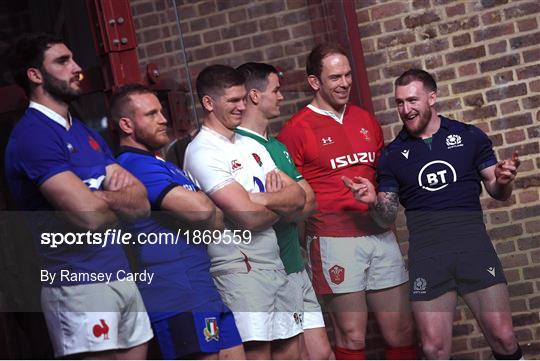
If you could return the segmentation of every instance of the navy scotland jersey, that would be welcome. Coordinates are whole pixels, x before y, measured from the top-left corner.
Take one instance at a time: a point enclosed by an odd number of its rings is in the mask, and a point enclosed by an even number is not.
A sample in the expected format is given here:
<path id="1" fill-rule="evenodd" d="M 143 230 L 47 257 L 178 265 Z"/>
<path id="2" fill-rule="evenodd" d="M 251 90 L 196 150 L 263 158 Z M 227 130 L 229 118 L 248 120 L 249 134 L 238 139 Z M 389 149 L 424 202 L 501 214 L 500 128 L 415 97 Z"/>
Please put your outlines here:
<path id="1" fill-rule="evenodd" d="M 204 244 L 197 244 L 189 243 L 185 238 L 180 237 L 177 244 L 138 244 L 136 251 L 138 267 L 154 274 L 153 282 L 149 284 L 142 282 L 138 285 L 151 321 L 155 322 L 172 316 L 181 312 L 186 312 L 207 305 L 206 311 L 216 311 L 222 307 L 221 299 L 210 275 L 210 260 Z M 161 202 L 169 191 L 179 186 L 191 191 L 198 191 L 197 187 L 191 182 L 177 166 L 172 163 L 162 160 L 151 153 L 140 149 L 129 147 L 121 147 L 117 159 L 120 164 L 140 180 L 145 185 L 152 210 L 152 216 L 137 220 L 128 226 L 134 235 L 142 233 L 146 235 L 153 234 L 170 234 L 175 238 L 178 233 L 178 224 L 173 217 L 169 218 L 166 212 L 155 213 L 161 209 Z"/>
<path id="2" fill-rule="evenodd" d="M 116 163 L 107 145 L 97 133 L 87 127 L 79 120 L 72 118 L 72 125 L 67 129 L 37 109 L 29 107 L 10 135 L 5 155 L 6 179 L 11 193 L 19 208 L 24 211 L 34 211 L 27 216 L 32 219 L 29 223 L 42 260 L 42 268 L 56 274 L 63 270 L 68 270 L 74 273 L 88 273 L 101 272 L 115 274 L 119 270 L 125 270 L 129 268 L 127 260 L 120 245 L 107 243 L 107 247 L 85 244 L 69 245 L 63 244 L 54 249 L 40 242 L 43 232 L 52 233 L 84 232 L 53 212 L 54 208 L 42 194 L 39 188 L 44 182 L 53 176 L 66 171 L 71 171 L 92 190 L 101 190 L 106 174 L 106 166 Z M 56 277 L 53 286 L 79 284 L 87 281 L 77 281 L 65 282 L 61 277 Z M 47 282 L 43 286 L 50 286 Z"/>
<path id="3" fill-rule="evenodd" d="M 384 150 L 379 161 L 377 179 L 379 192 L 394 192 L 399 194 L 400 203 L 404 206 L 410 235 L 410 257 L 419 257 L 463 250 L 480 250 L 491 249 L 491 244 L 486 232 L 479 197 L 481 190 L 481 179 L 480 171 L 497 163 L 489 137 L 476 127 L 440 116 L 440 128 L 432 137 L 431 146 L 421 139 L 410 136 L 404 128 Z"/>

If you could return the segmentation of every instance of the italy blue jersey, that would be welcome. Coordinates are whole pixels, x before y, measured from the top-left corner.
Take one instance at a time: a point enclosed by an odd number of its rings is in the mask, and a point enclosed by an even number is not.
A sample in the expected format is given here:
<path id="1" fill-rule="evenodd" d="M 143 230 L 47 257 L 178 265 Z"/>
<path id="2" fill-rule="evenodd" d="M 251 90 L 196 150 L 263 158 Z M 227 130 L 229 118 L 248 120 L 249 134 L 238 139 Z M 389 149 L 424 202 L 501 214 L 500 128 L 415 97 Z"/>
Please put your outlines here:
<path id="1" fill-rule="evenodd" d="M 405 209 L 410 237 L 410 256 L 418 256 L 426 252 L 431 254 L 458 251 L 464 247 L 468 249 L 485 249 L 490 243 L 486 233 L 479 196 L 481 192 L 481 179 L 480 171 L 497 163 L 489 138 L 480 130 L 474 126 L 466 124 L 440 116 L 441 123 L 440 128 L 432 137 L 431 146 L 421 139 L 410 136 L 403 128 L 396 138 L 383 150 L 377 170 L 378 192 L 398 192 L 400 202 Z"/>
<path id="2" fill-rule="evenodd" d="M 42 268 L 56 274 L 63 270 L 68 270 L 74 273 L 93 273 L 98 272 L 111 273 L 115 276 L 117 271 L 129 269 L 128 263 L 120 244 L 106 246 L 83 244 L 59 245 L 56 249 L 41 243 L 41 236 L 45 233 L 60 233 L 64 235 L 70 232 L 83 232 L 87 231 L 76 227 L 54 212 L 54 208 L 42 194 L 39 188 L 44 182 L 53 176 L 65 171 L 71 171 L 92 190 L 101 190 L 106 174 L 106 166 L 116 163 L 108 147 L 101 137 L 78 120 L 73 117 L 71 127 L 67 129 L 36 109 L 28 108 L 10 136 L 6 151 L 5 160 L 6 178 L 12 196 L 20 209 L 26 211 L 34 211 L 29 213 L 31 230 L 38 245 L 38 251 L 42 258 Z M 64 282 L 57 276 L 54 285 L 85 283 L 85 281 L 74 281 Z"/>
<path id="3" fill-rule="evenodd" d="M 160 320 L 181 312 L 186 312 L 206 304 L 208 305 L 208 311 L 219 309 L 221 305 L 221 299 L 209 271 L 210 267 L 210 260 L 204 244 L 196 244 L 190 243 L 183 237 L 182 230 L 178 234 L 179 223 L 174 217 L 160 211 L 162 201 L 169 191 L 179 186 L 194 192 L 198 189 L 175 164 L 157 158 L 154 154 L 140 149 L 129 147 L 121 147 L 120 152 L 117 158 L 118 162 L 140 180 L 146 188 L 152 209 L 152 216 L 138 220 L 128 226 L 134 235 L 143 234 L 145 238 L 151 235 L 160 235 L 162 239 L 166 239 L 165 235 L 169 235 L 170 239 L 175 239 L 176 244 L 148 244 L 138 244 L 136 250 L 138 267 L 154 274 L 154 281 L 150 284 L 142 282 L 138 284 L 142 296 L 147 310 L 152 322 Z"/>

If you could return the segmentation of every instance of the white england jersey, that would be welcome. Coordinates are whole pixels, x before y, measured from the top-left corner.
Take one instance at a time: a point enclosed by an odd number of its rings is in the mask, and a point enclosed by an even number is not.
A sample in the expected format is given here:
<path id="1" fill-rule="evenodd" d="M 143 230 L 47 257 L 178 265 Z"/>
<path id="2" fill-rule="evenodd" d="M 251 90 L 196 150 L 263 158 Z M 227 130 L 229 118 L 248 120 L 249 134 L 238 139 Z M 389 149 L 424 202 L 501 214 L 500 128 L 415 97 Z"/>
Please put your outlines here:
<path id="1" fill-rule="evenodd" d="M 210 195 L 214 192 L 233 182 L 239 183 L 249 193 L 264 191 L 265 178 L 267 173 L 276 169 L 276 165 L 264 147 L 254 140 L 235 133 L 234 142 L 204 126 L 187 148 L 184 163 L 185 171 L 200 189 Z M 217 242 L 208 245 L 208 251 L 212 264 L 211 273 L 223 273 L 253 269 L 284 269 L 283 265 L 279 255 L 279 249 L 276 236 L 272 226 L 262 231 L 251 233 L 251 241 L 248 245 L 240 241 L 240 244 Z M 239 229 L 226 221 L 225 227 L 230 232 Z"/>

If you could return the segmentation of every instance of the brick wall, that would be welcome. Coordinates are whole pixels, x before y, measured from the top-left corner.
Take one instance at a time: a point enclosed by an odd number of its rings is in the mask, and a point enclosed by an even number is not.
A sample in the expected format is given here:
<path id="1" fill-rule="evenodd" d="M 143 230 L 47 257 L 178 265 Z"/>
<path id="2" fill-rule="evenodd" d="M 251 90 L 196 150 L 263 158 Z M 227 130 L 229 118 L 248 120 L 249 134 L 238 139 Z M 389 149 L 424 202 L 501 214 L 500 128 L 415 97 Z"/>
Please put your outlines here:
<path id="1" fill-rule="evenodd" d="M 540 171 L 539 143 L 540 129 L 540 1 L 509 1 L 503 0 L 453 1 L 435 0 L 383 1 L 357 0 L 356 6 L 359 25 L 376 115 L 382 126 L 387 140 L 393 139 L 401 127 L 395 112 L 393 97 L 393 81 L 402 72 L 412 66 L 422 67 L 436 76 L 439 87 L 438 109 L 440 113 L 477 125 L 489 135 L 499 158 L 508 157 L 515 148 L 520 152 L 522 163 L 512 198 L 506 202 L 493 201 L 484 193 L 482 198 L 487 226 L 508 278 L 515 327 L 521 344 L 529 357 L 540 357 L 540 204 L 539 197 Z M 490 352 L 472 315 L 464 305 L 459 305 L 455 320 L 453 346 L 453 356 L 457 358 L 490 358 Z M 403 216 L 399 219 L 400 240 L 405 241 L 407 237 Z"/>
<path id="2" fill-rule="evenodd" d="M 446 0 L 355 0 L 356 9 L 376 116 L 381 123 L 387 141 L 392 140 L 401 127 L 393 105 L 393 80 L 403 71 L 412 66 L 422 67 L 436 76 L 440 88 L 438 104 L 440 113 L 477 125 L 492 138 L 498 158 L 508 157 L 514 149 L 518 149 L 523 160 L 513 197 L 507 203 L 494 201 L 483 195 L 482 199 L 487 227 L 502 261 L 508 279 L 515 327 L 519 339 L 528 357 L 540 357 L 540 236 L 539 168 L 540 104 L 540 3 L 536 0 L 511 1 L 499 0 L 450 1 Z M 272 130 L 278 130 L 282 122 L 308 101 L 310 94 L 304 79 L 305 57 L 313 45 L 321 39 L 332 39 L 332 27 L 328 2 L 308 0 L 210 0 L 198 1 L 178 0 L 178 5 L 185 48 L 192 78 L 206 65 L 220 62 L 236 66 L 246 61 L 267 61 L 286 70 L 284 113 L 272 126 Z M 187 91 L 185 66 L 172 1 L 160 0 L 131 0 L 136 27 L 142 73 L 146 64 L 152 62 L 158 64 L 162 73 L 163 84 L 175 90 Z M 491 354 L 467 308 L 460 304 L 456 313 L 453 344 L 453 358 L 490 358 Z M 367 346 L 379 350 L 382 344 L 375 325 L 369 324 Z M 402 213 L 397 223 L 401 245 L 407 250 L 407 236 Z"/>

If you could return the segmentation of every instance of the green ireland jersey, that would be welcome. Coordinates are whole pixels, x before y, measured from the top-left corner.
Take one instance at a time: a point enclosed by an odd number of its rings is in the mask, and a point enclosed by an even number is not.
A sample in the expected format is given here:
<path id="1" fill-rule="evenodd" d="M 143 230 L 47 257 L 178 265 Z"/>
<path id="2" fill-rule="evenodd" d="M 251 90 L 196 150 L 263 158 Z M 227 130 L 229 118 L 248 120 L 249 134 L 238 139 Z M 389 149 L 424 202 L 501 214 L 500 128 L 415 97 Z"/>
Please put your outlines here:
<path id="1" fill-rule="evenodd" d="M 279 222 L 273 226 L 276 233 L 280 250 L 280 256 L 284 265 L 287 274 L 299 272 L 304 270 L 304 262 L 300 248 L 298 228 L 296 223 L 289 223 Z M 252 138 L 264 146 L 267 150 L 277 167 L 297 182 L 303 179 L 297 170 L 289 155 L 285 145 L 270 135 L 268 135 L 268 139 L 246 128 L 238 127 L 235 131 L 239 134 Z"/>

